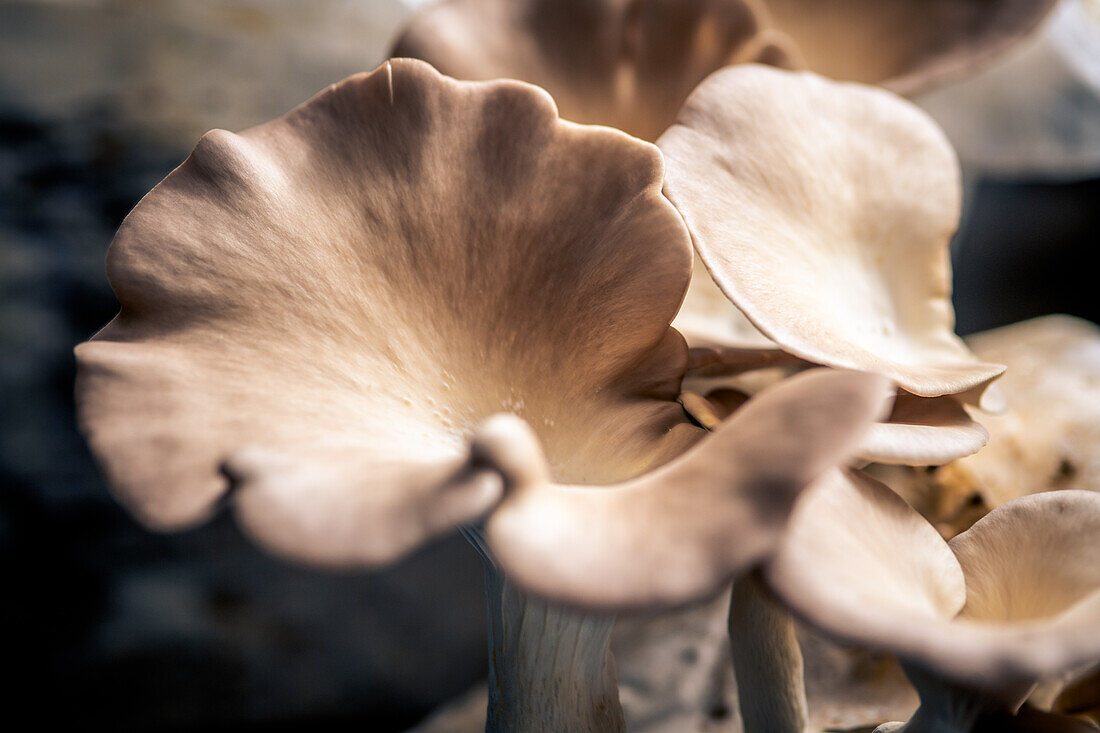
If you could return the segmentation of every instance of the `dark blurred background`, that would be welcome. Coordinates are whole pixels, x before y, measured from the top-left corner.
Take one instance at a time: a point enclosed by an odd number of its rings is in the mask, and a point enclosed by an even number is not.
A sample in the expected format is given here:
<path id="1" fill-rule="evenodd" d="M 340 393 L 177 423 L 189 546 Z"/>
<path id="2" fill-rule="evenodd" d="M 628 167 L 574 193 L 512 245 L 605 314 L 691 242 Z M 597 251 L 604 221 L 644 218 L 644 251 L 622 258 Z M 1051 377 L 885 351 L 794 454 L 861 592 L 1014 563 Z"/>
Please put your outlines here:
<path id="1" fill-rule="evenodd" d="M 0 641 L 9 675 L 3 696 L 45 724 L 109 722 L 118 730 L 250 729 L 403 731 L 440 703 L 462 692 L 485 675 L 480 566 L 461 540 L 449 537 L 382 574 L 333 574 L 302 570 L 262 554 L 225 518 L 181 535 L 161 536 L 144 532 L 110 499 L 72 422 L 73 347 L 114 316 L 116 304 L 103 273 L 104 254 L 116 227 L 138 199 L 187 155 L 193 142 L 210 126 L 240 129 L 280 114 L 334 80 L 375 66 L 412 4 L 391 0 L 316 0 L 310 3 L 191 0 L 49 2 L 0 0 L 0 580 L 4 587 Z M 934 114 L 938 106 L 967 166 L 967 207 L 953 251 L 958 329 L 964 334 L 1055 311 L 1100 321 L 1095 251 L 1100 241 L 1100 106 L 1095 87 L 1070 79 L 1060 100 L 1042 102 L 1044 111 L 1068 103 L 1070 122 L 1054 114 L 1041 131 L 1063 147 L 1021 155 L 1027 144 L 1007 133 L 1000 153 L 981 150 L 968 159 L 967 136 L 993 116 L 1026 114 L 995 109 L 951 119 L 961 99 L 984 98 L 965 89 L 927 103 Z"/>

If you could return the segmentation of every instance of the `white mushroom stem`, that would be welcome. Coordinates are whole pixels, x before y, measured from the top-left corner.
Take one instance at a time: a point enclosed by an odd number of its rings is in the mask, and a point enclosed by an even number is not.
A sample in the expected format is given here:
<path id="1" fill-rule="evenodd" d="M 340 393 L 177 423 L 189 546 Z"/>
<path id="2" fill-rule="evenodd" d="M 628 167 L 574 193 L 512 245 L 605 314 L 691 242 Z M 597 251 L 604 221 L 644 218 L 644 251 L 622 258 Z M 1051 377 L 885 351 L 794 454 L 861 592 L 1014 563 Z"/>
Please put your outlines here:
<path id="1" fill-rule="evenodd" d="M 808 713 L 803 674 L 803 660 L 791 616 L 772 599 L 754 572 L 735 580 L 732 591 L 729 618 L 729 635 L 743 727 L 746 733 L 802 733 L 808 729 Z"/>
<path id="2" fill-rule="evenodd" d="M 465 535 L 478 550 L 484 560 L 489 623 L 489 661 L 487 733 L 573 731 L 580 733 L 618 733 L 625 730 L 613 659 L 609 648 L 614 616 L 579 612 L 526 595 L 501 573 L 487 552 L 478 532 L 466 530 Z"/>
<path id="3" fill-rule="evenodd" d="M 875 729 L 874 733 L 967 733 L 986 728 L 980 725 L 983 719 L 1007 714 L 1006 720 L 1011 720 L 1011 715 L 1018 705 L 1008 701 L 1012 698 L 1025 699 L 1032 686 L 1022 685 L 1018 690 L 1006 691 L 1002 694 L 993 695 L 950 683 L 938 675 L 926 671 L 915 664 L 902 663 L 906 675 L 919 694 L 920 705 L 909 721 L 886 723 Z"/>

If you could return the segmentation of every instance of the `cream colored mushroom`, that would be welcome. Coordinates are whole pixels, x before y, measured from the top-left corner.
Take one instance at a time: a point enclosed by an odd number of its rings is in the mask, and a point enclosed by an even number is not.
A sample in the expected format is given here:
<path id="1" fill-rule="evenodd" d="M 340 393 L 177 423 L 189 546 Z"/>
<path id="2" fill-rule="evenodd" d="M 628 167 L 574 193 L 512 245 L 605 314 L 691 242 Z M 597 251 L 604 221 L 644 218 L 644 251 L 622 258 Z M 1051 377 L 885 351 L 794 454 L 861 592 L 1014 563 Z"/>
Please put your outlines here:
<path id="1" fill-rule="evenodd" d="M 1005 363 L 1009 367 L 1002 385 L 1011 409 L 1003 415 L 991 416 L 986 420 L 991 436 L 989 444 L 981 453 L 955 462 L 937 472 L 936 478 L 946 491 L 961 500 L 976 491 L 991 509 L 1031 492 L 1053 489 L 1096 490 L 1100 485 L 1100 328 L 1089 322 L 1065 316 L 1046 316 L 971 336 L 967 340 L 973 351 L 982 358 Z"/>
<path id="2" fill-rule="evenodd" d="M 773 23 L 794 40 L 809 69 L 832 78 L 881 85 L 906 96 L 975 71 L 1033 31 L 1056 4 L 1056 0 L 764 0 Z"/>
<path id="3" fill-rule="evenodd" d="M 657 141 L 666 158 L 666 193 L 684 216 L 699 255 L 722 292 L 761 332 L 787 352 L 813 363 L 884 373 L 912 394 L 930 397 L 961 393 L 988 385 L 1004 368 L 978 361 L 953 333 L 947 245 L 958 222 L 960 189 L 957 161 L 941 132 L 923 112 L 886 91 L 758 66 L 739 66 L 713 73 L 692 93 L 673 126 Z"/>
<path id="4" fill-rule="evenodd" d="M 912 466 L 942 465 L 958 458 L 978 452 L 988 441 L 988 431 L 973 419 L 954 396 L 927 398 L 900 393 L 888 419 L 873 426 L 861 443 L 858 455 L 863 461 Z"/>
<path id="5" fill-rule="evenodd" d="M 796 52 L 785 35 L 763 27 L 761 7 L 755 0 L 444 0 L 418 12 L 395 44 L 392 55 L 425 59 L 443 72 L 462 79 L 516 78 L 535 83 L 550 91 L 565 118 L 579 122 L 610 125 L 647 140 L 654 140 L 671 122 L 689 91 L 710 72 L 731 63 L 755 62 L 785 65 L 796 63 Z"/>
<path id="6" fill-rule="evenodd" d="M 522 82 L 457 83 L 419 61 L 398 60 L 335 85 L 282 118 L 238 134 L 215 130 L 127 216 L 108 254 L 108 275 L 121 303 L 121 313 L 77 353 L 79 422 L 117 497 L 146 525 L 165 531 L 194 525 L 228 502 L 248 534 L 283 556 L 331 566 L 375 566 L 391 561 L 432 536 L 482 518 L 499 503 L 487 527 L 491 553 L 526 582 L 557 516 L 575 533 L 544 569 L 564 584 L 543 589 L 562 596 L 593 588 L 614 590 L 604 605 L 683 602 L 766 552 L 800 486 L 845 455 L 883 406 L 884 378 L 855 373 L 808 376 L 710 437 L 691 423 L 677 400 L 688 357 L 685 342 L 669 325 L 686 291 L 693 255 L 681 218 L 661 193 L 663 165 L 657 148 L 620 132 L 561 121 L 548 94 Z M 598 730 L 622 724 L 606 650 L 610 620 L 529 599 L 491 565 L 487 566 L 494 660 L 490 729 Z M 762 468 L 747 458 L 727 465 L 727 442 L 777 434 L 776 420 L 798 427 L 775 443 L 779 465 Z M 652 581 L 628 553 L 647 535 L 664 538 L 670 567 L 692 572 Z M 705 514 L 742 517 L 746 536 L 718 536 Z M 572 658 L 578 667 L 545 662 L 565 637 L 591 652 Z M 681 503 L 694 481 L 714 503 L 701 510 Z M 512 622 L 541 615 L 554 633 L 525 630 Z M 568 552 L 603 565 L 567 567 Z M 692 454 L 660 468 L 698 442 Z"/>
<path id="7" fill-rule="evenodd" d="M 947 245 L 958 218 L 959 190 L 957 162 L 941 133 L 922 112 L 884 91 L 747 65 L 714 73 L 691 95 L 675 125 L 658 141 L 668 160 L 666 191 L 688 222 L 698 253 L 721 289 L 695 282 L 678 320 L 690 324 L 689 342 L 709 347 L 693 359 L 692 374 L 701 377 L 781 362 L 774 349 L 759 348 L 769 341 L 795 360 L 885 372 L 908 391 L 897 404 L 893 418 L 869 434 L 861 454 L 866 461 L 939 465 L 977 451 L 988 436 L 954 399 L 980 400 L 1003 367 L 979 362 L 953 333 Z M 768 341 L 737 341 L 728 324 L 738 322 L 744 312 Z"/>
<path id="8" fill-rule="evenodd" d="M 990 434 L 988 445 L 979 452 L 933 469 L 885 469 L 879 466 L 873 470 L 949 537 L 963 531 L 992 508 L 1032 492 L 1062 489 L 1094 490 L 1100 483 L 1100 330 L 1094 324 L 1066 316 L 1045 316 L 967 337 L 968 344 L 980 358 L 1007 364 L 1006 377 L 999 383 L 1011 407 L 1002 414 L 981 417 Z"/>
<path id="9" fill-rule="evenodd" d="M 1100 660 L 1100 504 L 1100 494 L 1076 491 L 1053 492 L 1023 498 L 999 508 L 947 545 L 932 526 L 887 487 L 861 474 L 848 472 L 818 483 L 798 502 L 782 547 L 763 569 L 768 586 L 802 619 L 840 641 L 897 653 L 922 698 L 921 707 L 903 729 L 907 731 L 971 731 L 993 716 L 1008 730 L 1025 723 L 1012 717 L 1037 681 Z"/>
<path id="10" fill-rule="evenodd" d="M 577 121 L 611 125 L 649 140 L 655 139 L 670 123 L 685 97 L 707 74 L 729 64 L 753 62 L 810 69 L 835 78 L 881 84 L 906 95 L 967 74 L 1030 33 L 1055 4 L 1052 0 L 611 0 L 443 0 L 418 11 L 395 45 L 392 55 L 422 58 L 446 73 L 466 79 L 518 78 L 542 85 L 556 98 L 564 116 Z"/>

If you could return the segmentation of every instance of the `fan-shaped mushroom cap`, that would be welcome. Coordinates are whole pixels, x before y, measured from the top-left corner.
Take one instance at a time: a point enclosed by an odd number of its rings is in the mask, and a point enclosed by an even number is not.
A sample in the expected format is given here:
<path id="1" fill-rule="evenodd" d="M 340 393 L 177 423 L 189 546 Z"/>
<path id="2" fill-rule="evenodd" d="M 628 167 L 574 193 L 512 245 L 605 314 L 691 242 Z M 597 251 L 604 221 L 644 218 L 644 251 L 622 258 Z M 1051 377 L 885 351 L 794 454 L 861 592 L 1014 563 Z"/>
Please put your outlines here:
<path id="1" fill-rule="evenodd" d="M 549 472 L 504 474 L 509 488 L 504 499 L 488 518 L 485 533 L 496 561 L 511 578 L 531 592 L 565 603 L 604 609 L 678 605 L 710 592 L 769 552 L 780 536 L 795 498 L 810 481 L 848 457 L 871 422 L 882 415 L 892 385 L 879 375 L 819 369 L 794 377 L 752 399 L 691 450 L 662 467 L 619 485 L 599 490 L 550 483 Z M 522 423 L 511 423 L 511 443 L 530 446 L 519 451 L 531 455 L 538 445 Z"/>
<path id="2" fill-rule="evenodd" d="M 395 45 L 393 55 L 425 59 L 443 72 L 461 79 L 517 78 L 537 84 L 550 91 L 565 118 L 579 122 L 610 125 L 648 140 L 654 140 L 672 121 L 683 100 L 704 76 L 727 64 L 752 61 L 788 66 L 797 53 L 783 33 L 761 27 L 760 10 L 755 0 L 445 0 L 418 12 Z"/>
<path id="3" fill-rule="evenodd" d="M 233 483 L 241 517 L 254 534 L 280 551 L 324 562 L 384 562 L 435 532 L 481 515 L 499 497 L 499 485 L 466 446 L 474 426 L 500 410 L 515 412 L 535 427 L 556 477 L 579 483 L 621 480 L 666 461 L 700 436 L 675 401 L 687 356 L 682 338 L 668 327 L 688 284 L 692 249 L 681 219 L 661 194 L 662 164 L 657 149 L 619 132 L 561 122 L 547 93 L 520 82 L 467 83 L 445 78 L 422 62 L 403 59 L 335 85 L 284 117 L 236 135 L 218 130 L 205 136 L 189 159 L 146 196 L 123 223 L 109 252 L 108 275 L 122 305 L 118 317 L 77 351 L 80 423 L 117 496 L 143 521 L 162 530 L 186 526 L 209 516 Z"/>
<path id="4" fill-rule="evenodd" d="M 1044 16 L 1055 6 L 1057 0 L 765 0 L 776 26 L 792 37 L 811 70 L 834 78 L 881 85 L 907 95 L 960 75 L 985 62 L 1034 30 Z"/>
<path id="5" fill-rule="evenodd" d="M 893 632 L 883 630 L 884 623 L 904 627 L 915 622 L 951 618 L 963 608 L 966 598 L 964 577 L 957 561 L 933 527 L 886 486 L 857 471 L 832 472 L 805 492 L 796 505 L 785 536 L 775 557 L 765 566 L 766 581 L 787 604 L 815 625 L 848 641 L 861 641 L 858 620 L 869 616 L 871 633 L 883 631 L 883 642 Z"/>
<path id="6" fill-rule="evenodd" d="M 1046 316 L 968 337 L 967 341 L 979 357 L 1009 365 L 1003 382 L 998 383 L 1005 392 L 1011 409 L 1004 414 L 982 418 L 990 432 L 989 445 L 979 453 L 942 468 L 934 477 L 943 493 L 962 497 L 976 491 L 990 508 L 1026 494 L 1053 489 L 1100 490 L 1100 328 L 1088 322 L 1066 316 Z"/>
<path id="7" fill-rule="evenodd" d="M 768 585 L 804 620 L 838 639 L 887 651 L 950 682 L 1004 696 L 1007 706 L 1018 705 L 1036 680 L 1081 666 L 1100 657 L 1100 513 L 1100 495 L 1084 492 L 1057 492 L 1027 497 L 995 511 L 947 545 L 931 526 L 886 486 L 858 473 L 837 474 L 806 491 L 796 506 L 785 539 L 765 570 Z"/>
<path id="8" fill-rule="evenodd" d="M 1092 643 L 1082 639 L 1082 645 L 1092 647 L 1100 657 L 1100 495 L 1079 491 L 1060 491 L 1018 499 L 992 512 L 967 530 L 950 541 L 949 546 L 958 559 L 966 578 L 967 602 L 960 617 L 983 621 L 1022 622 L 1056 617 L 1080 605 L 1091 605 L 1093 613 Z M 1081 633 L 1086 635 L 1090 627 L 1082 626 Z"/>
<path id="9" fill-rule="evenodd" d="M 689 97 L 675 124 L 658 140 L 667 164 L 665 192 L 684 216 L 698 252 L 718 286 L 764 335 L 792 354 L 819 364 L 884 373 L 913 395 L 928 396 L 961 393 L 989 383 L 1004 367 L 979 362 L 953 332 L 947 245 L 959 219 L 959 168 L 949 145 L 934 123 L 916 107 L 883 90 L 829 81 L 808 73 L 793 73 L 752 65 L 726 68 L 711 75 Z"/>

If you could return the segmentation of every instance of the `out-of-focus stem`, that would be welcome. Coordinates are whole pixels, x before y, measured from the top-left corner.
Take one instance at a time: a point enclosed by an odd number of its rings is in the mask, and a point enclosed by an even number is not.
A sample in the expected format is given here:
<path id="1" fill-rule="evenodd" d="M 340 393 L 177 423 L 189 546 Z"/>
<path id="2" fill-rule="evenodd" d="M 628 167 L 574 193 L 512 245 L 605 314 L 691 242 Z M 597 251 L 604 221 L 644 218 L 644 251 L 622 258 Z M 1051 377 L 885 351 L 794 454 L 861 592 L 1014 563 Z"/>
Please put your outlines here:
<path id="1" fill-rule="evenodd" d="M 729 636 L 738 691 L 740 712 L 745 733 L 804 733 L 808 728 L 808 713 L 803 674 L 803 661 L 792 617 L 772 599 L 755 574 L 750 573 L 735 581 L 732 590 L 729 617 Z"/>

